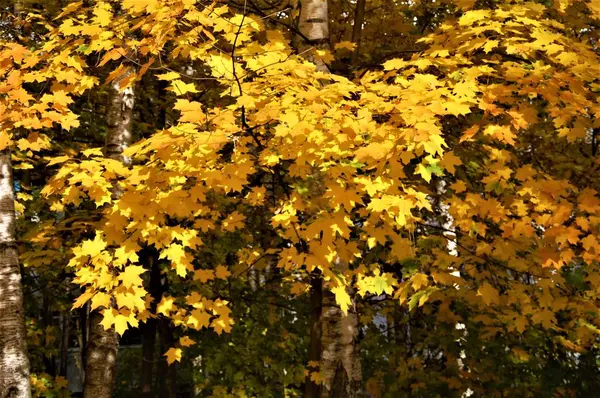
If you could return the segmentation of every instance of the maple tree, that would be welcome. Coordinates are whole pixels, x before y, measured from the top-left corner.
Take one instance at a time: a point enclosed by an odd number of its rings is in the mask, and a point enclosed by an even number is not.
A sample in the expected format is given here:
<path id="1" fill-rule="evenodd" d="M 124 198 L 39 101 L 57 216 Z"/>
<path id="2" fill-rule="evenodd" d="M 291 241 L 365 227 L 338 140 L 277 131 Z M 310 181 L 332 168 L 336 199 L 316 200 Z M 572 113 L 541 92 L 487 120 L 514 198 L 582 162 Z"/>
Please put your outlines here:
<path id="1" fill-rule="evenodd" d="M 595 2 L 451 1 L 372 5 L 329 2 L 331 23 L 302 14 L 317 5 L 299 1 L 300 9 L 264 2 L 208 3 L 192 0 L 70 2 L 64 9 L 20 16 L 4 34 L 0 53 L 0 141 L 8 171 L 11 150 L 15 181 L 4 184 L 18 215 L 19 248 L 28 316 L 38 310 L 32 287 L 42 279 L 63 292 L 53 305 L 66 318 L 70 308 L 83 314 L 80 349 L 88 365 L 86 387 L 97 369 L 114 373 L 119 361 L 98 361 L 86 338 L 111 329 L 124 339 L 138 327 L 143 335 L 139 390 L 145 396 L 171 396 L 184 379 L 211 396 L 319 396 L 360 394 L 363 389 L 375 396 L 548 395 L 570 396 L 582 387 L 594 392 L 597 371 L 599 214 L 598 133 L 600 61 L 596 42 L 600 10 Z M 34 393 L 45 397 L 65 390 L 65 375 L 37 374 L 54 354 L 44 349 L 36 321 L 27 321 Z M 156 370 L 168 380 L 154 392 L 154 355 L 162 358 Z M 314 38 L 302 21 L 331 25 Z M 136 104 L 126 105 L 118 92 L 134 88 Z M 0 339 L 17 337 L 25 361 L 25 338 L 0 329 Z M 14 373 L 1 367 L 3 394 Z M 48 316 L 42 323 L 49 337 L 57 332 Z M 28 396 L 27 377 L 21 378 L 20 396 Z M 113 383 L 109 379 L 99 383 L 108 397 Z M 110 133 L 120 128 L 129 134 L 125 141 Z M 59 328 L 68 348 L 67 321 Z M 16 252 L 8 257 L 16 276 Z M 111 102 L 107 110 L 99 111 L 95 104 Z M 343 18 L 361 21 L 360 30 Z M 396 39 L 384 44 L 382 37 L 394 34 Z M 86 396 L 100 393 L 87 386 Z M 300 17 L 299 26 L 286 21 Z M 69 284 L 82 288 L 74 294 Z"/>

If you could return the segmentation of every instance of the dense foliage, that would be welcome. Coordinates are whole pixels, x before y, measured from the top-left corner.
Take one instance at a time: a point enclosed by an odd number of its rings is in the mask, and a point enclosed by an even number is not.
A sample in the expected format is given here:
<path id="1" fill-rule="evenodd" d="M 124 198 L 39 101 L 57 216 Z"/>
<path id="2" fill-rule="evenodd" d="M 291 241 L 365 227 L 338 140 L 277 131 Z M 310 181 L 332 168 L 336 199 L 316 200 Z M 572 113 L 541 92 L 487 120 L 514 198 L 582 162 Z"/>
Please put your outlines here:
<path id="1" fill-rule="evenodd" d="M 600 389 L 600 268 L 600 156 L 598 152 L 600 125 L 600 3 L 596 1 L 439 0 L 348 2 L 329 0 L 330 34 L 327 45 L 293 44 L 307 38 L 297 23 L 298 3 L 260 1 L 140 0 L 57 2 L 12 1 L 3 10 L 0 35 L 0 150 L 11 152 L 31 380 L 34 396 L 64 396 L 78 389 L 72 368 L 83 367 L 92 311 L 101 311 L 103 327 L 121 335 L 115 396 L 135 396 L 145 382 L 152 385 L 152 396 L 240 396 L 275 397 L 303 395 L 308 383 L 323 384 L 322 396 L 330 390 L 328 370 L 310 357 L 315 308 L 338 307 L 356 332 L 355 347 L 360 357 L 362 388 L 373 397 L 429 396 L 589 396 Z M 358 35 L 354 28 L 357 7 L 364 7 Z M 116 122 L 110 116 L 117 98 L 122 107 Z M 113 141 L 121 126 L 129 138 Z M 132 121 L 124 122 L 129 105 Z"/>

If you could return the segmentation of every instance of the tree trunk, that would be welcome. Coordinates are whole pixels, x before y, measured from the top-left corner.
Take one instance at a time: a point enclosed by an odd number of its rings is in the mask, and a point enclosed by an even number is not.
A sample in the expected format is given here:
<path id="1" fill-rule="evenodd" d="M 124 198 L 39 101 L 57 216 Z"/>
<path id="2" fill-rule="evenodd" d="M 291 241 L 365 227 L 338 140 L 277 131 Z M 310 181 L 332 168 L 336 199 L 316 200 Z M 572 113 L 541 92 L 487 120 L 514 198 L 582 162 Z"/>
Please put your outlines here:
<path id="1" fill-rule="evenodd" d="M 322 351 L 320 358 L 319 372 L 325 379 L 323 385 L 316 390 L 311 386 L 312 382 L 308 379 L 305 386 L 305 397 L 313 397 L 317 390 L 320 390 L 320 397 L 357 397 L 362 395 L 362 375 L 357 337 L 358 333 L 358 319 L 354 302 L 354 295 L 351 291 L 351 299 L 352 303 L 347 315 L 343 314 L 332 293 L 327 290 L 323 290 L 321 304 L 319 310 L 320 326 L 311 324 L 311 335 L 310 350 L 320 347 Z M 304 44 L 296 37 L 297 51 L 307 51 L 306 47 L 327 48 L 329 36 L 328 17 L 328 5 L 327 0 L 300 0 L 300 10 L 298 24 L 298 30 L 305 38 Z M 313 55 L 308 57 L 317 65 L 317 69 L 321 71 L 329 71 L 327 66 Z M 314 299 L 311 295 L 311 302 L 313 309 L 312 323 L 317 317 L 317 310 L 314 306 Z M 343 268 L 343 264 L 338 261 L 338 267 Z M 315 288 L 310 294 L 315 296 Z"/>
<path id="2" fill-rule="evenodd" d="M 297 24 L 298 30 L 303 37 L 296 35 L 294 44 L 298 52 L 306 52 L 305 56 L 313 62 L 319 71 L 329 72 L 327 65 L 321 60 L 315 57 L 315 53 L 312 49 L 329 49 L 328 2 L 327 0 L 300 0 L 299 4 L 300 10 Z"/>
<path id="3" fill-rule="evenodd" d="M 364 22 L 364 16 L 365 12 L 366 0 L 357 0 L 352 34 L 352 41 L 357 45 L 352 55 L 352 65 L 356 65 L 359 55 L 360 49 L 360 45 L 362 34 L 362 26 Z"/>
<path id="4" fill-rule="evenodd" d="M 311 282 L 310 301 L 311 311 L 310 342 L 308 360 L 309 365 L 308 368 L 309 372 L 306 377 L 305 384 L 305 390 L 304 397 L 309 398 L 316 398 L 320 396 L 320 385 L 311 380 L 310 374 L 313 370 L 317 371 L 318 367 L 311 366 L 311 362 L 320 362 L 322 348 L 321 344 L 322 336 L 322 329 L 321 325 L 323 292 L 322 289 L 322 281 L 319 275 L 313 275 Z"/>
<path id="5" fill-rule="evenodd" d="M 358 318 L 354 304 L 349 309 L 345 316 L 336 302 L 334 294 L 326 289 L 323 293 L 322 328 L 322 342 L 323 350 L 321 360 L 320 372 L 324 380 L 321 390 L 321 398 L 350 398 L 362 396 L 362 372 L 357 339 L 358 335 Z M 354 303 L 354 294 L 349 295 Z"/>
<path id="6" fill-rule="evenodd" d="M 70 313 L 69 312 L 61 314 L 61 338 L 59 360 L 59 375 L 63 377 L 67 377 L 68 361 L 69 357 L 68 353 L 69 343 L 70 330 L 69 317 Z"/>
<path id="7" fill-rule="evenodd" d="M 99 311 L 93 311 L 90 315 L 90 337 L 87 349 L 86 362 L 86 370 L 84 388 L 84 398 L 111 398 L 113 390 L 116 371 L 116 358 L 118 346 L 118 337 L 113 328 L 105 330 L 101 323 L 103 317 Z"/>
<path id="8" fill-rule="evenodd" d="M 86 374 L 84 386 L 84 398 L 111 398 L 115 381 L 116 355 L 118 347 L 118 336 L 113 327 L 106 331 L 100 323 L 104 317 L 97 311 L 93 311 L 90 315 L 90 333 L 86 356 Z M 112 84 L 111 96 L 107 114 L 108 132 L 106 138 L 105 156 L 120 160 L 125 164 L 129 164 L 130 160 L 121 154 L 131 143 L 132 137 L 131 129 L 133 116 L 134 92 L 131 87 L 121 89 L 119 84 L 127 75 L 120 79 L 116 79 Z M 112 194 L 113 199 L 118 198 L 121 193 L 115 184 Z"/>
<path id="9" fill-rule="evenodd" d="M 176 398 L 177 384 L 177 377 L 178 363 L 176 362 L 169 365 L 163 356 L 161 363 L 161 369 L 160 374 L 162 375 L 159 389 L 161 398 Z M 173 328 L 169 319 L 162 318 L 158 322 L 161 352 L 165 352 L 169 346 L 171 347 L 176 343 L 173 335 Z"/>
<path id="10" fill-rule="evenodd" d="M 154 362 L 157 327 L 157 318 L 149 318 L 142 328 L 142 359 L 140 389 L 140 396 L 143 398 L 150 398 L 154 396 L 153 381 Z M 150 309 L 151 313 L 155 313 L 157 303 L 160 302 L 162 296 L 161 275 L 158 260 L 152 253 L 148 258 L 151 271 L 150 278 L 150 293 L 153 299 Z"/>
<path id="11" fill-rule="evenodd" d="M 25 326 L 24 321 L 23 295 L 16 243 L 15 228 L 14 185 L 10 156 L 10 150 L 6 148 L 0 152 L 0 398 L 27 398 L 31 397 L 29 374 L 29 363 L 27 355 Z"/>
<path id="12" fill-rule="evenodd" d="M 53 323 L 52 304 L 50 294 L 45 288 L 42 291 L 42 327 L 45 329 L 49 327 L 54 327 Z M 54 378 L 56 375 L 56 359 L 54 355 L 48 356 L 44 354 L 42 360 L 44 364 L 45 372 Z"/>

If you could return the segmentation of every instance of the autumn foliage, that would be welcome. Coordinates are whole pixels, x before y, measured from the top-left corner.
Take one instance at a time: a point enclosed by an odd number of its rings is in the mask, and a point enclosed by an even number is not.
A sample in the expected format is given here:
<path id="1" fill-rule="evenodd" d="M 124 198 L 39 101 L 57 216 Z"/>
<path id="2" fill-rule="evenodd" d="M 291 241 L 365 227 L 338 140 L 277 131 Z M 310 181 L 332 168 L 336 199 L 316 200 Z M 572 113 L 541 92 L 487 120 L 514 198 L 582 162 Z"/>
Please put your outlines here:
<path id="1" fill-rule="evenodd" d="M 298 51 L 297 34 L 287 23 L 299 13 L 292 7 L 269 10 L 269 2 L 208 2 L 193 0 L 70 1 L 63 9 L 29 10 L 13 16 L 0 44 L 0 149 L 12 153 L 19 247 L 28 317 L 26 321 L 34 394 L 51 397 L 66 392 L 66 374 L 48 368 L 59 355 L 48 337 L 67 333 L 66 344 L 86 349 L 65 327 L 79 315 L 100 310 L 104 329 L 114 329 L 124 340 L 156 321 L 161 337 L 156 358 L 182 370 L 172 379 L 194 385 L 197 396 L 301 396 L 308 381 L 328 391 L 326 371 L 308 360 L 315 280 L 344 313 L 357 313 L 363 390 L 376 397 L 424 396 L 590 396 L 599 385 L 600 271 L 600 154 L 600 54 L 598 44 L 600 5 L 597 1 L 490 1 L 460 0 L 397 2 L 372 1 L 387 10 L 367 12 L 360 44 L 350 42 L 341 18 L 349 4 L 330 1 L 332 46 Z M 113 84 L 136 93 L 132 143 L 116 158 L 107 154 L 102 143 L 108 131 L 104 107 Z M 116 388 L 119 396 L 136 396 L 137 380 L 129 390 Z M 67 320 L 62 327 L 50 319 L 56 314 Z M 315 67 L 315 62 L 328 64 L 329 73 Z"/>

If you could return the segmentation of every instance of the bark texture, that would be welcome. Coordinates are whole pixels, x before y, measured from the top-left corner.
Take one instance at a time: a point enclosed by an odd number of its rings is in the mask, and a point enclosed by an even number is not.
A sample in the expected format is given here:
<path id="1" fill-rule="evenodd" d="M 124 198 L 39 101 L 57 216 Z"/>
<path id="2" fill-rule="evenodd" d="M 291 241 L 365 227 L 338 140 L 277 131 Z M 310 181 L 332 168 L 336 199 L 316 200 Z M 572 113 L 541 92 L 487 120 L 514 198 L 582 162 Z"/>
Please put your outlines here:
<path id="1" fill-rule="evenodd" d="M 308 368 L 309 372 L 306 376 L 304 398 L 316 398 L 320 396 L 320 385 L 311 380 L 310 372 L 314 371 L 318 371 L 318 367 L 311 366 L 311 362 L 320 362 L 322 349 L 321 340 L 322 342 L 322 302 L 323 298 L 322 281 L 319 275 L 314 275 L 311 281 L 310 302 L 311 309 L 310 332 L 310 341 L 308 361 L 309 365 Z"/>
<path id="2" fill-rule="evenodd" d="M 297 23 L 298 30 L 302 36 L 295 38 L 294 44 L 297 50 L 302 53 L 316 65 L 318 70 L 325 72 L 329 72 L 327 65 L 322 61 L 314 56 L 314 49 L 320 49 L 329 48 L 328 0 L 299 0 L 299 15 Z"/>
<path id="3" fill-rule="evenodd" d="M 170 366 L 164 358 L 160 363 L 159 372 L 161 376 L 159 386 L 159 397 L 164 398 L 177 398 L 177 373 L 179 366 L 178 362 L 174 362 Z M 173 334 L 174 330 L 170 320 L 162 318 L 158 322 L 158 326 L 160 341 L 160 351 L 164 352 L 175 344 L 176 340 Z"/>
<path id="4" fill-rule="evenodd" d="M 323 292 L 323 309 L 321 321 L 322 327 L 322 343 L 323 349 L 321 360 L 320 372 L 324 380 L 321 390 L 321 398 L 363 397 L 362 386 L 362 371 L 359 353 L 358 336 L 358 318 L 354 305 L 349 308 L 347 315 L 344 315 L 337 303 L 333 294 L 328 290 Z M 351 294 L 352 300 L 355 295 Z"/>
<path id="5" fill-rule="evenodd" d="M 29 375 L 30 371 L 26 345 L 26 336 L 24 320 L 23 295 L 16 243 L 15 228 L 15 213 L 13 188 L 14 184 L 9 150 L 5 149 L 0 152 L 0 398 L 30 398 L 31 394 Z"/>
<path id="6" fill-rule="evenodd" d="M 86 370 L 84 388 L 84 398 L 108 398 L 112 397 L 116 372 L 116 358 L 118 346 L 118 337 L 114 329 L 105 330 L 101 323 L 103 317 L 101 313 L 97 311 L 93 311 L 90 315 L 90 337 L 87 349 L 86 362 Z"/>
<path id="7" fill-rule="evenodd" d="M 116 357 L 118 346 L 118 336 L 113 327 L 106 331 L 100 323 L 104 317 L 97 311 L 93 311 L 90 316 L 89 341 L 86 352 L 86 371 L 84 387 L 84 398 L 111 398 L 114 387 L 116 371 Z M 121 153 L 132 143 L 132 128 L 134 97 L 133 88 L 129 87 L 122 89 L 119 84 L 127 75 L 112 83 L 110 100 L 107 115 L 108 132 L 106 138 L 106 146 L 105 150 L 106 156 L 119 160 L 126 164 L 130 164 L 130 160 Z M 113 189 L 113 198 L 117 198 L 121 193 L 116 185 Z"/>
<path id="8" fill-rule="evenodd" d="M 352 55 L 352 64 L 356 65 L 359 57 L 360 49 L 360 44 L 362 36 L 362 26 L 364 22 L 366 0 L 357 0 L 355 11 L 354 21 L 352 35 L 352 41 L 357 45 Z"/>
<path id="9" fill-rule="evenodd" d="M 154 361 L 157 330 L 157 319 L 151 318 L 146 321 L 142 328 L 142 364 L 140 384 L 140 396 L 143 398 L 150 398 L 154 396 L 153 387 Z M 148 256 L 148 261 L 151 272 L 150 277 L 150 293 L 153 299 L 150 309 L 151 313 L 155 313 L 157 304 L 161 299 L 162 295 L 161 274 L 158 260 L 153 253 Z"/>

